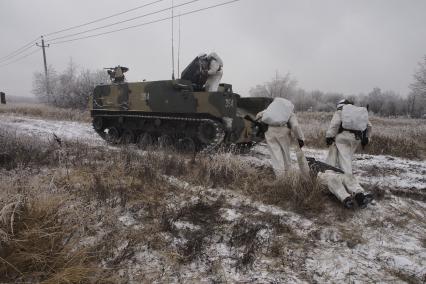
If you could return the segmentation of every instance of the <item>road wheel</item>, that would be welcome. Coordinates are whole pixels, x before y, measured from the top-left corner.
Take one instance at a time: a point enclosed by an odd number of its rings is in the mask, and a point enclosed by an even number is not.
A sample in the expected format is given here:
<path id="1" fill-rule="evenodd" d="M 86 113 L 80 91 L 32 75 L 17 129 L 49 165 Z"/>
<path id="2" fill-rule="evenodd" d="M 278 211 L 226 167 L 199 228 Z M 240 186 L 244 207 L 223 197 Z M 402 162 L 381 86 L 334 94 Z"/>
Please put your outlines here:
<path id="1" fill-rule="evenodd" d="M 92 122 L 93 126 L 96 131 L 101 132 L 105 129 L 104 126 L 103 120 L 102 117 L 94 117 Z"/>
<path id="2" fill-rule="evenodd" d="M 196 148 L 196 145 L 193 139 L 189 137 L 184 137 L 186 138 L 181 138 L 177 143 L 177 150 L 183 153 L 191 153 L 195 152 Z"/>
<path id="3" fill-rule="evenodd" d="M 153 139 L 151 135 L 152 134 L 146 133 L 141 133 L 138 137 L 137 143 L 139 148 L 141 149 L 145 149 L 153 145 L 154 140 Z"/>
<path id="4" fill-rule="evenodd" d="M 158 138 L 159 146 L 162 149 L 168 149 L 173 148 L 173 140 L 171 136 L 167 135 L 163 135 Z"/>
<path id="5" fill-rule="evenodd" d="M 129 129 L 127 129 L 123 132 L 121 140 L 122 145 L 123 144 L 131 144 L 135 142 L 135 135 L 133 131 Z"/>
<path id="6" fill-rule="evenodd" d="M 116 144 L 120 142 L 120 133 L 119 129 L 115 127 L 110 127 L 112 128 L 109 128 L 107 133 L 106 136 L 106 140 L 111 143 L 114 144 Z"/>
<path id="7" fill-rule="evenodd" d="M 216 138 L 216 129 L 215 125 L 207 122 L 204 122 L 200 124 L 198 128 L 198 138 L 201 142 L 205 144 L 209 144 L 213 143 L 215 138 Z"/>

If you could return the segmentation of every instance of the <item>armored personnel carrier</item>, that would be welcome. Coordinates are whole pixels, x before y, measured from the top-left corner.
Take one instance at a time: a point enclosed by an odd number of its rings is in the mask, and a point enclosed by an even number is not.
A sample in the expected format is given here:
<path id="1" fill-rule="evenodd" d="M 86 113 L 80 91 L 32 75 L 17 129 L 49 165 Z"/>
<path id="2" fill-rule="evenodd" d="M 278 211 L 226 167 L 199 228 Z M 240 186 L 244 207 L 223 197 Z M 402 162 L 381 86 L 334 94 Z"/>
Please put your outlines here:
<path id="1" fill-rule="evenodd" d="M 252 120 L 257 113 L 267 107 L 272 100 L 267 98 L 243 98 L 233 92 L 231 84 L 221 84 L 217 92 L 205 92 L 202 85 L 205 80 L 193 79 L 187 80 L 188 77 L 194 78 L 194 70 L 198 70 L 201 76 L 206 73 L 193 67 L 194 61 L 182 74 L 182 79 L 132 83 L 114 79 L 111 84 L 99 85 L 95 87 L 90 102 L 91 113 L 94 128 L 99 135 L 111 143 L 138 143 L 142 148 L 158 142 L 162 145 L 173 145 L 182 150 L 197 150 L 224 145 L 235 144 L 239 146 L 250 146 L 262 140 L 264 134 L 259 126 Z"/>

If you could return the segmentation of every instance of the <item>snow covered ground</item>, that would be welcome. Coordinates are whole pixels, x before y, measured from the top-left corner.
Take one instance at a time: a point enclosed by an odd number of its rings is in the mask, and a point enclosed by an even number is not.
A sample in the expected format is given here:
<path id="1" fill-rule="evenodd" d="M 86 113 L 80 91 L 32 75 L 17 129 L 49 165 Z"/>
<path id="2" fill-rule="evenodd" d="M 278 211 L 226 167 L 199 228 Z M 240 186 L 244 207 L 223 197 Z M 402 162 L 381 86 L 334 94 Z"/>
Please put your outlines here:
<path id="1" fill-rule="evenodd" d="M 378 185 L 383 188 L 388 187 L 394 188 L 415 189 L 426 189 L 426 161 L 417 161 L 404 159 L 390 156 L 376 155 L 356 154 L 354 164 L 354 170 L 361 182 L 365 183 Z M 106 145 L 105 141 L 96 134 L 90 123 L 48 120 L 16 116 L 0 115 L 0 125 L 7 130 L 17 133 L 17 135 L 23 134 L 36 136 L 45 139 L 52 139 L 54 134 L 61 138 L 66 140 L 83 142 L 93 145 Z M 242 158 L 261 164 L 264 163 L 270 163 L 269 158 L 269 154 L 265 144 L 260 144 L 247 156 Z M 328 150 L 320 149 L 304 148 L 305 155 L 313 157 L 324 162 Z M 294 155 L 292 159 L 296 159 Z"/>
<path id="2" fill-rule="evenodd" d="M 357 154 L 354 163 L 355 173 L 363 184 L 378 191 L 389 192 L 364 210 L 336 212 L 329 210 L 318 216 L 303 216 L 289 210 L 260 203 L 240 193 L 223 188 L 206 188 L 189 184 L 173 177 L 164 177 L 171 185 L 185 190 L 175 192 L 170 206 L 176 211 L 201 201 L 210 203 L 222 200 L 219 216 L 223 222 L 219 225 L 212 224 L 215 228 L 205 246 L 203 255 L 187 265 L 182 265 L 178 273 L 164 261 L 164 256 L 146 246 L 141 246 L 126 263 L 120 274 L 140 275 L 152 270 L 156 276 L 150 279 L 155 282 L 183 282 L 276 283 L 304 283 L 308 282 L 331 283 L 424 283 L 426 279 L 426 205 L 425 201 L 426 179 L 426 161 L 416 161 L 387 156 L 377 156 Z M 24 134 L 49 139 L 55 134 L 63 139 L 83 142 L 92 145 L 106 145 L 88 123 L 46 120 L 24 117 L 0 115 L 0 127 L 19 135 Z M 256 247 L 252 248 L 257 256 L 249 268 L 239 269 L 237 259 L 248 248 L 239 247 L 230 232 L 241 227 L 253 231 L 252 242 Z M 209 229 L 184 218 L 177 219 L 172 223 L 176 236 L 169 237 L 178 246 L 185 242 L 185 235 Z M 117 226 L 143 232 L 144 224 L 137 223 L 141 218 L 139 211 L 127 210 L 117 215 Z M 266 145 L 257 145 L 249 154 L 234 157 L 255 164 L 270 164 Z M 305 154 L 325 161 L 326 150 L 305 149 Z M 276 220 L 277 224 L 273 225 L 264 220 Z M 104 230 L 99 230 L 99 238 L 106 234 Z M 122 250 L 128 245 L 124 243 L 116 251 Z M 275 258 L 275 254 L 280 254 L 280 259 Z M 405 194 L 392 194 L 396 192 Z"/>

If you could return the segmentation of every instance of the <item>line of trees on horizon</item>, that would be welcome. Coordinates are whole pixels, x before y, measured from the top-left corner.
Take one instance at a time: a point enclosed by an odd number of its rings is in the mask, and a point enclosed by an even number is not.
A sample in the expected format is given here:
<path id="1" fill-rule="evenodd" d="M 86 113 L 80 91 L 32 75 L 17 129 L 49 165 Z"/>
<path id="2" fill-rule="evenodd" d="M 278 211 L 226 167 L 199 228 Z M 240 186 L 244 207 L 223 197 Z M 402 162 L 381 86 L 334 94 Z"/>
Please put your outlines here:
<path id="1" fill-rule="evenodd" d="M 426 55 L 421 63 L 419 63 L 419 67 L 413 76 L 414 81 L 409 85 L 410 93 L 406 96 L 402 96 L 393 91 L 382 91 L 378 86 L 367 94 L 351 95 L 346 95 L 342 93 L 324 92 L 318 90 L 312 91 L 307 91 L 297 85 L 297 81 L 288 73 L 283 76 L 277 72 L 273 78 L 269 81 L 251 88 L 249 92 L 250 96 L 257 97 L 280 97 L 290 99 L 294 104 L 297 111 L 325 111 L 327 112 L 336 110 L 336 103 L 340 100 L 344 98 L 353 102 L 357 105 L 368 106 L 370 111 L 381 116 L 406 116 L 415 118 L 424 117 L 426 114 Z"/>

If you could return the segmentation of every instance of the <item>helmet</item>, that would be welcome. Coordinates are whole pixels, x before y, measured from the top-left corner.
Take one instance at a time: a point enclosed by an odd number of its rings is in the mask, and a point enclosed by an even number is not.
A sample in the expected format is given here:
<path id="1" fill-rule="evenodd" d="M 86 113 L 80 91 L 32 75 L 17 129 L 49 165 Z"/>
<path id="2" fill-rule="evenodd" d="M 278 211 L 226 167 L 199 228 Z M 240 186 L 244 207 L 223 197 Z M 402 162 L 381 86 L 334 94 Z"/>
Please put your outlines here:
<path id="1" fill-rule="evenodd" d="M 207 57 L 208 60 L 214 59 L 215 60 L 218 62 L 219 62 L 220 65 L 223 66 L 223 62 L 221 58 L 218 56 L 216 52 L 211 52 Z"/>
<path id="2" fill-rule="evenodd" d="M 337 104 L 337 108 L 338 110 L 342 109 L 343 106 L 348 104 L 352 104 L 354 103 L 346 99 L 344 99 L 340 100 Z"/>

